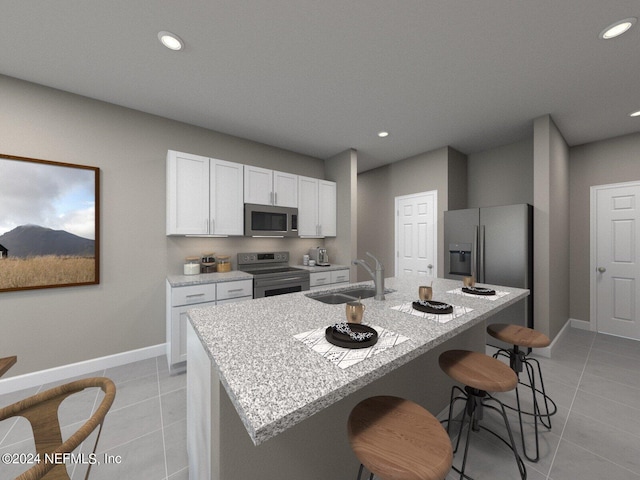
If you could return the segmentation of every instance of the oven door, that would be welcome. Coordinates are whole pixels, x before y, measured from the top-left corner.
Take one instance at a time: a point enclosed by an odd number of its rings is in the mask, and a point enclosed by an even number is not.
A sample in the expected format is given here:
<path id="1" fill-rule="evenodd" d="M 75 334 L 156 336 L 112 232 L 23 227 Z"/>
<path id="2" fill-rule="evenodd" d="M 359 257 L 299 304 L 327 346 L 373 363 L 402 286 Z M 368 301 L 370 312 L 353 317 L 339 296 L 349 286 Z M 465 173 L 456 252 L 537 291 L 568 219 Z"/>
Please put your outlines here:
<path id="1" fill-rule="evenodd" d="M 298 274 L 279 278 L 262 279 L 258 276 L 254 277 L 254 298 L 260 298 L 309 290 L 310 288 L 310 280 L 308 276 L 304 277 L 300 277 Z"/>

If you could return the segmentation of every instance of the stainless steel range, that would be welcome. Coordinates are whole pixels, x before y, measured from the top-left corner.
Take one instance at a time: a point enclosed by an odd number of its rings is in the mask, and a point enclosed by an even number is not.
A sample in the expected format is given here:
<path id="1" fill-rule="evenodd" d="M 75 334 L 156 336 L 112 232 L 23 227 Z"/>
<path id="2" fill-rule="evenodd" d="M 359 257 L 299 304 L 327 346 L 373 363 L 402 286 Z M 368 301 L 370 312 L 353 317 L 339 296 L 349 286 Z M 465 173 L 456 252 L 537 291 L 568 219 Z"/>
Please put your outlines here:
<path id="1" fill-rule="evenodd" d="M 302 291 L 310 289 L 310 276 L 309 271 L 289 266 L 289 252 L 250 253 L 238 253 L 237 258 L 238 270 L 252 274 L 254 278 L 254 298 L 259 298 Z"/>

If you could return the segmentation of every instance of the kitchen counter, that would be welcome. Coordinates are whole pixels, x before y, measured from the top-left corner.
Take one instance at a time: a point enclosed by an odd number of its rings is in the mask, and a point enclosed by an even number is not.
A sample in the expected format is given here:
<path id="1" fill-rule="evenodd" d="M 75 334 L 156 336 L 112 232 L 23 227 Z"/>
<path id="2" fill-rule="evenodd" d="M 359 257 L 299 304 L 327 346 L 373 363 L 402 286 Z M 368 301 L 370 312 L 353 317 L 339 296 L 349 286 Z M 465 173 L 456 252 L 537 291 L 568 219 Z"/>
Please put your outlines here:
<path id="1" fill-rule="evenodd" d="M 248 273 L 240 271 L 231 271 L 229 272 L 219 272 L 190 275 L 171 275 L 167 276 L 167 280 L 172 287 L 176 287 L 205 284 L 225 282 L 250 279 L 254 279 L 252 275 Z"/>
<path id="2" fill-rule="evenodd" d="M 417 277 L 387 278 L 385 287 L 396 290 L 382 302 L 370 298 L 362 301 L 366 307 L 364 323 L 382 327 L 410 339 L 346 369 L 342 370 L 293 336 L 341 321 L 345 318 L 345 306 L 325 304 L 307 297 L 305 292 L 254 300 L 240 304 L 188 310 L 192 327 L 189 334 L 188 398 L 196 399 L 204 382 L 205 387 L 203 404 L 192 406 L 188 425 L 211 425 L 208 444 L 202 432 L 188 432 L 191 478 L 247 478 L 254 473 L 265 472 L 268 464 L 275 469 L 279 468 L 278 454 L 274 449 L 298 450 L 317 442 L 323 453 L 334 445 L 342 445 L 331 454 L 339 457 L 344 449 L 345 412 L 357 398 L 355 394 L 384 386 L 384 391 L 393 393 L 389 381 L 396 381 L 401 389 L 416 381 L 399 380 L 402 375 L 420 373 L 426 380 L 432 376 L 434 384 L 444 381 L 438 373 L 437 360 L 424 355 L 444 344 L 449 348 L 473 345 L 477 350 L 484 347 L 484 319 L 528 295 L 528 290 L 505 287 L 493 287 L 508 294 L 494 301 L 481 297 L 473 298 L 446 292 L 461 286 L 458 281 L 437 279 L 433 283 L 434 299 L 473 310 L 444 324 L 400 312 L 390 308 L 415 300 L 421 280 Z M 336 478 L 337 470 L 345 475 L 344 469 L 319 463 L 315 467 Z M 297 468 L 291 465 L 291 476 L 280 473 L 282 478 L 324 478 L 292 472 Z M 234 465 L 229 457 L 239 443 L 246 445 Z M 313 452 L 301 452 L 294 454 L 302 461 L 314 463 Z M 473 330 L 473 336 L 455 344 L 450 342 L 468 330 Z M 443 408 L 448 392 L 440 388 L 437 408 Z M 313 433 L 308 430 L 318 427 L 322 430 L 336 430 L 332 435 Z M 202 450 L 202 443 L 212 445 L 210 457 Z M 211 378 L 211 390 L 206 390 L 206 376 Z M 205 466 L 193 464 L 203 461 L 203 455 L 209 463 Z M 247 471 L 238 470 L 238 460 Z"/>

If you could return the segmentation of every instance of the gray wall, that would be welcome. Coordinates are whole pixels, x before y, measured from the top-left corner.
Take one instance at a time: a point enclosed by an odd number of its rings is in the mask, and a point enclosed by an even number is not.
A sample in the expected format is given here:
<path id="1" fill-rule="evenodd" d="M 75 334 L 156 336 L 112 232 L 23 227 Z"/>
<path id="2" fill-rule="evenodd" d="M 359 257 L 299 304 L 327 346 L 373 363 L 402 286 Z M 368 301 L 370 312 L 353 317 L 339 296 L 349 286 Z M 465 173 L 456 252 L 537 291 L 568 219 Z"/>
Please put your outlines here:
<path id="1" fill-rule="evenodd" d="M 165 237 L 165 161 L 167 149 L 172 149 L 316 177 L 324 178 L 324 161 L 150 115 L 5 77 L 0 75 L 0 153 L 93 166 L 101 168 L 101 281 L 100 285 L 0 293 L 0 353 L 18 355 L 18 363 L 7 375 L 17 375 L 158 344 L 165 343 L 164 281 L 167 273 L 179 273 L 185 256 L 210 251 L 229 254 L 256 249 L 289 249 L 297 259 L 318 240 L 214 239 L 171 238 Z"/>
<path id="2" fill-rule="evenodd" d="M 640 180 L 640 133 L 628 135 L 570 148 L 570 270 L 571 274 L 570 291 L 570 314 L 571 318 L 587 321 L 591 321 L 590 312 L 590 187 L 594 186 Z"/>
<path id="3" fill-rule="evenodd" d="M 434 190 L 438 190 L 438 245 L 442 245 L 444 240 L 443 212 L 451 208 L 462 208 L 461 203 L 466 200 L 466 156 L 449 147 L 445 147 L 359 174 L 358 177 L 358 256 L 362 258 L 368 250 L 378 257 L 385 266 L 386 276 L 393 276 L 395 271 L 395 226 L 394 199 L 398 196 Z M 443 249 L 438 248 L 438 277 L 443 275 L 444 264 Z M 359 270 L 358 277 L 360 281 L 369 279 L 367 273 Z M 453 192 L 455 207 L 449 207 L 449 192 Z"/>
<path id="4" fill-rule="evenodd" d="M 569 319 L 569 150 L 565 141 L 549 115 L 534 120 L 534 302 L 534 326 L 553 339 Z"/>
<path id="5" fill-rule="evenodd" d="M 533 135 L 521 141 L 468 156 L 468 208 L 527 203 L 533 204 Z"/>
<path id="6" fill-rule="evenodd" d="M 337 237 L 324 239 L 330 263 L 350 265 L 352 260 L 357 257 L 357 239 L 358 235 L 357 228 L 352 228 L 357 225 L 357 151 L 350 149 L 325 161 L 325 179 L 337 182 L 337 202 L 339 206 L 337 213 Z M 356 278 L 356 266 L 351 265 L 350 274 L 352 279 Z"/>

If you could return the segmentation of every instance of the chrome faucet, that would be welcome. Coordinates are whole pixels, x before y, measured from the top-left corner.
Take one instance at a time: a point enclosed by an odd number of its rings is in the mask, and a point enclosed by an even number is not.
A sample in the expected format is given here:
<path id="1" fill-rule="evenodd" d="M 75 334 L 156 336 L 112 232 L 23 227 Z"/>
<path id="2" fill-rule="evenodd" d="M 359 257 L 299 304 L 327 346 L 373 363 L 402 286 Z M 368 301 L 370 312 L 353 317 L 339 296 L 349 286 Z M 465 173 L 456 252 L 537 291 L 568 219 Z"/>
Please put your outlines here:
<path id="1" fill-rule="evenodd" d="M 375 273 L 365 260 L 359 259 L 353 260 L 353 265 L 360 265 L 367 271 L 374 281 L 376 293 L 375 294 L 375 300 L 385 300 L 384 291 L 385 293 L 384 280 L 384 267 L 380 261 L 372 254 L 369 252 L 365 253 L 373 259 L 374 259 L 376 263 L 375 268 Z"/>

